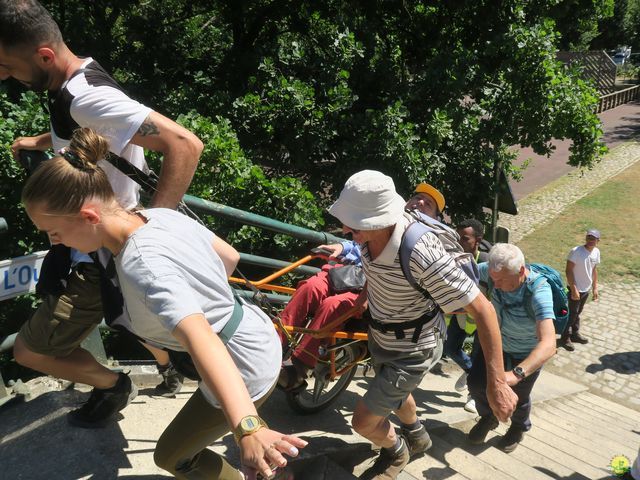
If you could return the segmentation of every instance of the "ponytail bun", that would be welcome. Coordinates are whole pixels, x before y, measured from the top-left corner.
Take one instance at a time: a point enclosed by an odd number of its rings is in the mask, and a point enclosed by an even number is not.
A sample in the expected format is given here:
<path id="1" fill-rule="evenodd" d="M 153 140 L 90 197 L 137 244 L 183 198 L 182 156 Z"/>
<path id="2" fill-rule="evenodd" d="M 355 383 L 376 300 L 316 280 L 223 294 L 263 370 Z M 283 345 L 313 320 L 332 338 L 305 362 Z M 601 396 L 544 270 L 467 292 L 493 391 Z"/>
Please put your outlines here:
<path id="1" fill-rule="evenodd" d="M 100 135 L 90 128 L 78 128 L 73 132 L 68 149 L 78 160 L 85 169 L 93 169 L 97 168 L 97 162 L 105 158 L 109 152 L 109 144 L 106 138 Z"/>

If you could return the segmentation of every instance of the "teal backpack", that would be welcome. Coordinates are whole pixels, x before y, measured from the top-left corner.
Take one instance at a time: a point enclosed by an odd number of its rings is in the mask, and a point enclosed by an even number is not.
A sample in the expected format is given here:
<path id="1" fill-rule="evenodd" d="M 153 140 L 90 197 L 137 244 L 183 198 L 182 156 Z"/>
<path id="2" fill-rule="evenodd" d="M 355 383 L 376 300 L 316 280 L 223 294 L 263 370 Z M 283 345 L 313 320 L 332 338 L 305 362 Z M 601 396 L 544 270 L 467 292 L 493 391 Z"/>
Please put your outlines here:
<path id="1" fill-rule="evenodd" d="M 534 291 L 545 279 L 551 288 L 553 301 L 553 308 L 555 317 L 554 326 L 557 334 L 562 334 L 566 328 L 569 318 L 569 309 L 567 291 L 563 283 L 562 278 L 559 272 L 551 267 L 543 264 L 532 263 L 527 266 L 531 271 L 540 275 L 525 292 L 525 304 L 531 316 L 534 316 L 531 298 Z"/>

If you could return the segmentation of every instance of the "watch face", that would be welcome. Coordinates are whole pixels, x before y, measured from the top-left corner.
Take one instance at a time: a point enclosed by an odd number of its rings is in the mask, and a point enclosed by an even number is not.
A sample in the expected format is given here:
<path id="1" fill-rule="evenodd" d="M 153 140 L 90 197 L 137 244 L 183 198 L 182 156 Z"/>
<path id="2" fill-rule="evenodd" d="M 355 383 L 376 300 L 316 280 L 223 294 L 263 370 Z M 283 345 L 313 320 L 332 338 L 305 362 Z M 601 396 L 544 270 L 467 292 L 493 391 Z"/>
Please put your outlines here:
<path id="1" fill-rule="evenodd" d="M 260 424 L 258 418 L 254 416 L 247 416 L 242 419 L 241 424 L 240 424 L 243 430 L 250 431 L 254 430 L 260 426 Z"/>

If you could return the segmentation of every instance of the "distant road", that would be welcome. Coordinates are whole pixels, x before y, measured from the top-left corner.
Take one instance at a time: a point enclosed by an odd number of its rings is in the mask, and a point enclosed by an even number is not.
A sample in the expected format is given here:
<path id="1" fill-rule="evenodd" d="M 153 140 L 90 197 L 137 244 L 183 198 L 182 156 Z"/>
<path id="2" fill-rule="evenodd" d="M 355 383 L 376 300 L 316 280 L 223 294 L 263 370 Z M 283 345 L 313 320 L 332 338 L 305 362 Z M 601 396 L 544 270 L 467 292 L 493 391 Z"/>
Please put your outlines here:
<path id="1" fill-rule="evenodd" d="M 520 165 L 528 158 L 532 160 L 523 175 L 522 182 L 511 182 L 511 188 L 516 199 L 517 200 L 575 169 L 566 163 L 569 157 L 569 151 L 570 141 L 554 141 L 556 149 L 550 158 L 544 157 L 534 154 L 530 147 L 522 150 L 515 164 Z M 640 102 L 635 101 L 598 114 L 603 123 L 604 131 L 604 143 L 610 148 L 624 142 L 636 139 L 640 141 Z"/>

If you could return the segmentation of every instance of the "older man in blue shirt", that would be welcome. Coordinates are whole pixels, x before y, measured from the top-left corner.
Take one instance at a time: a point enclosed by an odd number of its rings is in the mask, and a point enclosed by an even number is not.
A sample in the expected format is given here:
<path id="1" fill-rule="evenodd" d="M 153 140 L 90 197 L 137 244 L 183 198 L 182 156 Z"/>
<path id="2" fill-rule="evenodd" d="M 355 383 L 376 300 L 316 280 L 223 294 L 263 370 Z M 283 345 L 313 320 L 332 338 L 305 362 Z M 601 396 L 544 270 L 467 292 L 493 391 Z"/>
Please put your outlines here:
<path id="1" fill-rule="evenodd" d="M 513 244 L 497 244 L 490 250 L 488 262 L 479 265 L 480 280 L 487 283 L 492 302 L 498 315 L 503 346 L 504 367 L 507 381 L 518 397 L 517 407 L 511 419 L 511 425 L 507 432 L 496 445 L 507 453 L 513 451 L 523 438 L 523 434 L 531 428 L 530 414 L 531 408 L 530 394 L 543 364 L 555 354 L 555 337 L 553 303 L 551 288 L 544 280 L 534 289 L 533 284 L 540 274 L 532 272 L 526 267 L 522 251 Z M 476 403 L 476 407 L 481 418 L 468 434 L 469 442 L 476 444 L 483 443 L 489 431 L 497 427 L 498 421 L 492 413 L 487 401 L 484 357 L 480 352 L 474 360 L 468 379 L 469 390 Z"/>

